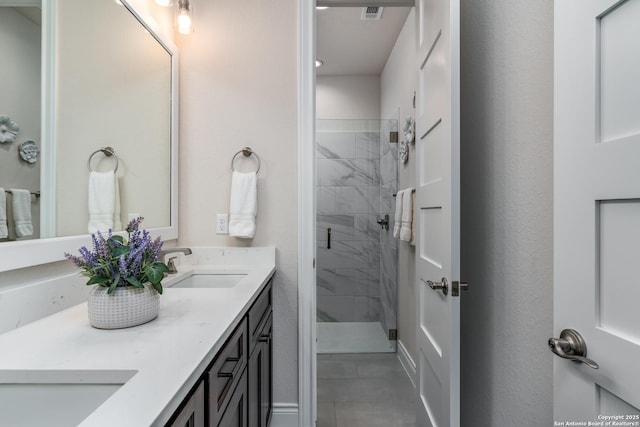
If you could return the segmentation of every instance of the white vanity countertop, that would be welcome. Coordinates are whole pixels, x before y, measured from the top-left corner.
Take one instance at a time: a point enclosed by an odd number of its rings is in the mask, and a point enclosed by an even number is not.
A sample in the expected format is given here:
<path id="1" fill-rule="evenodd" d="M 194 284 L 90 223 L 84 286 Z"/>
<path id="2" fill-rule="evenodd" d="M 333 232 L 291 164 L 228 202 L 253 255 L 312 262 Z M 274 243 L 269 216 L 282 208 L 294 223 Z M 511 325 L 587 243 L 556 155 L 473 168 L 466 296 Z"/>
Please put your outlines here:
<path id="1" fill-rule="evenodd" d="M 208 265 L 180 265 L 178 274 L 163 281 L 166 290 L 160 299 L 160 315 L 152 322 L 132 328 L 116 330 L 101 330 L 92 328 L 88 323 L 86 302 L 7 333 L 0 335 L 0 370 L 56 370 L 88 371 L 99 370 L 117 370 L 136 371 L 135 375 L 79 425 L 87 427 L 104 426 L 134 427 L 164 425 L 230 334 L 244 312 L 248 309 L 262 287 L 275 272 L 275 248 L 267 248 L 273 251 L 272 260 L 261 265 L 216 265 L 216 260 Z M 248 272 L 247 276 L 232 288 L 201 289 L 169 288 L 171 284 L 193 273 L 215 272 Z M 201 260 L 209 258 L 197 256 Z"/>

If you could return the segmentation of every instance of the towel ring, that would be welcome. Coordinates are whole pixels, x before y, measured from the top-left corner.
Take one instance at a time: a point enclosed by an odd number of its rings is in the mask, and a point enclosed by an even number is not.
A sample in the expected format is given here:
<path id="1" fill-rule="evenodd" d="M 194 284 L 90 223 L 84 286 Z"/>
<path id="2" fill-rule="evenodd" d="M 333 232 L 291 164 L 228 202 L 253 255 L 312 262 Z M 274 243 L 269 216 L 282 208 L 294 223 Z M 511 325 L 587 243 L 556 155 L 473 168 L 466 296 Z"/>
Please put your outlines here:
<path id="1" fill-rule="evenodd" d="M 87 164 L 88 170 L 93 173 L 93 169 L 91 167 L 91 161 L 94 156 L 98 153 L 101 152 L 107 157 L 112 157 L 114 158 L 116 163 L 115 164 L 114 173 L 117 172 L 119 164 L 119 159 L 114 150 L 112 147 L 103 147 L 93 152 L 89 157 Z"/>
<path id="2" fill-rule="evenodd" d="M 231 170 L 235 172 L 234 166 L 234 162 L 236 158 L 239 154 L 243 154 L 246 157 L 250 157 L 251 155 L 255 156 L 258 166 L 257 170 L 256 171 L 256 175 L 259 171 L 261 166 L 261 162 L 260 159 L 256 153 L 249 147 L 244 147 L 243 149 L 235 153 L 231 161 Z"/>

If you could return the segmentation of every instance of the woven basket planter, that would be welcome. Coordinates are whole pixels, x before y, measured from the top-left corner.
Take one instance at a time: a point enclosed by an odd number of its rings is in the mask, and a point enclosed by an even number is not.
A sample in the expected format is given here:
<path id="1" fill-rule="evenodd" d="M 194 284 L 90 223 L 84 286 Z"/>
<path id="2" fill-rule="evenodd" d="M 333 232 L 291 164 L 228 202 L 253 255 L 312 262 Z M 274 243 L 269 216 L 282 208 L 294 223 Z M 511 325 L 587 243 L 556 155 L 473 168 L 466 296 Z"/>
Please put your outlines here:
<path id="1" fill-rule="evenodd" d="M 146 323 L 156 318 L 159 312 L 159 294 L 147 283 L 144 288 L 126 287 L 117 287 L 111 295 L 107 294 L 108 288 L 100 286 L 93 286 L 88 296 L 88 315 L 91 326 L 100 329 L 116 329 L 132 327 Z"/>

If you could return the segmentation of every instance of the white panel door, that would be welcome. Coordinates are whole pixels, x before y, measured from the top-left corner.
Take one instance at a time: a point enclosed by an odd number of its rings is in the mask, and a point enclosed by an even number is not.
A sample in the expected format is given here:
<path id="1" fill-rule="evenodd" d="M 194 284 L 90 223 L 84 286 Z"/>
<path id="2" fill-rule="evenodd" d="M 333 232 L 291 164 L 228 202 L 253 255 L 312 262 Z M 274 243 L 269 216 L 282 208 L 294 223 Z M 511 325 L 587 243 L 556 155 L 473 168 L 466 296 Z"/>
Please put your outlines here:
<path id="1" fill-rule="evenodd" d="M 586 356 L 599 364 L 599 369 L 558 357 L 554 359 L 554 420 L 563 423 L 572 421 L 585 423 L 603 421 L 606 425 L 640 426 L 640 226 L 640 0 L 564 0 L 555 2 L 555 26 L 554 245 L 554 338 L 565 329 L 574 329 L 583 337 L 587 348 Z M 612 420 L 624 424 L 606 424 Z"/>
<path id="2" fill-rule="evenodd" d="M 416 255 L 416 272 L 418 295 L 417 359 L 418 393 L 417 422 L 419 426 L 458 427 L 460 418 L 459 413 L 460 380 L 459 351 L 460 302 L 456 292 L 460 278 L 459 253 L 460 226 L 459 181 L 459 0 L 416 0 L 418 64 L 419 82 L 417 101 L 417 154 L 416 217 L 414 221 L 417 242 Z M 443 285 L 446 280 L 448 289 L 432 289 Z"/>

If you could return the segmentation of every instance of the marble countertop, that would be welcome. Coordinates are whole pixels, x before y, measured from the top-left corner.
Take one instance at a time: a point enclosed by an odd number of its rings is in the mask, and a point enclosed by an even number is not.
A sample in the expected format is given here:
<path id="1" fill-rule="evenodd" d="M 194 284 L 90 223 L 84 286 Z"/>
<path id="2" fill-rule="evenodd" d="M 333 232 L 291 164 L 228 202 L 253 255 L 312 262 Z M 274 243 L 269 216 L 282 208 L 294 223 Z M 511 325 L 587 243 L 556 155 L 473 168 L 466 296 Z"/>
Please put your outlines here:
<path id="1" fill-rule="evenodd" d="M 165 291 L 160 300 L 160 314 L 154 321 L 136 327 L 117 330 L 101 330 L 92 328 L 88 323 L 86 302 L 1 335 L 0 336 L 0 373 L 14 370 L 63 371 L 134 371 L 134 375 L 79 425 L 86 427 L 107 426 L 161 426 L 165 424 L 225 341 L 265 284 L 275 271 L 275 248 L 261 248 L 273 250 L 271 259 L 258 265 L 244 264 L 242 254 L 220 261 L 221 250 L 211 258 L 210 251 L 194 251 L 195 260 L 211 262 L 211 264 L 179 265 L 177 274 L 164 280 Z M 170 288 L 172 284 L 193 273 L 246 272 L 247 276 L 232 288 L 201 289 Z M 236 262 L 227 265 L 224 261 Z"/>

